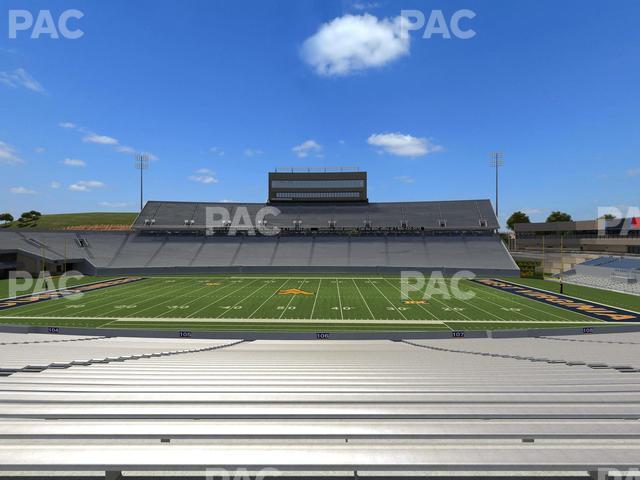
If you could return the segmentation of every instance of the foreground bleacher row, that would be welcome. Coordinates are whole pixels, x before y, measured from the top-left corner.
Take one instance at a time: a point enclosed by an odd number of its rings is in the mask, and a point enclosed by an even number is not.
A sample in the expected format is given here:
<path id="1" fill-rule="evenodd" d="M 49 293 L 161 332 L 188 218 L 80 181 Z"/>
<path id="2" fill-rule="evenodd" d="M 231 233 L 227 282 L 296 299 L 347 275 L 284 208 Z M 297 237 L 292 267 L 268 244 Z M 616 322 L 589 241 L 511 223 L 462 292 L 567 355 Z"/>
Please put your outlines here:
<path id="1" fill-rule="evenodd" d="M 333 272 L 350 270 L 383 272 L 389 269 L 438 269 L 455 271 L 466 269 L 484 275 L 511 275 L 518 272 L 518 268 L 497 236 L 468 236 L 339 237 L 236 237 L 232 236 L 210 237 L 149 236 L 126 233 L 94 233 L 0 232 L 0 252 L 23 252 L 38 258 L 42 256 L 52 261 L 66 260 L 72 263 L 86 263 L 90 270 L 85 272 L 102 275 L 153 272 L 174 272 L 213 269 L 221 271 L 307 271 L 320 270 Z"/>
<path id="2" fill-rule="evenodd" d="M 99 338 L 68 342 L 54 341 L 42 343 L 44 335 L 0 334 L 0 366 L 16 370 L 0 379 L 0 474 L 10 475 L 14 472 L 106 472 L 109 478 L 140 472 L 204 471 L 209 468 L 260 470 L 267 467 L 304 476 L 332 473 L 363 477 L 378 472 L 413 474 L 438 471 L 481 471 L 498 475 L 506 471 L 591 472 L 638 467 L 640 457 L 640 333 L 520 339 L 472 339 L 392 341 L 260 341 Z"/>

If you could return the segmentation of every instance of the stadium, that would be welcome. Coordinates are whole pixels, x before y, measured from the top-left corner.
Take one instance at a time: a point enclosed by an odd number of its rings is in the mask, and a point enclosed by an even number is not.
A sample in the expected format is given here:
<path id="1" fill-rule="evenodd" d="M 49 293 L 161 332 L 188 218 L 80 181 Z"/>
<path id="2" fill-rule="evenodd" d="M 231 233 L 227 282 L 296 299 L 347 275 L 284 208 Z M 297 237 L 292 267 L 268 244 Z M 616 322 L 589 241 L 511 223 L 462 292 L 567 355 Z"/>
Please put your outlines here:
<path id="1" fill-rule="evenodd" d="M 12 0 L 0 7 L 0 396 L 0 480 L 266 480 L 408 480 L 587 480 L 640 479 L 640 238 L 638 110 L 640 1 L 556 1 L 208 0 L 59 0 L 55 2 Z"/>
<path id="2" fill-rule="evenodd" d="M 46 284 L 0 302 L 2 357 L 0 388 L 2 408 L 0 463 L 4 472 L 25 471 L 55 476 L 63 472 L 103 472 L 107 479 L 162 475 L 259 478 L 276 474 L 290 477 L 451 476 L 463 471 L 525 476 L 533 471 L 580 472 L 595 478 L 603 468 L 632 468 L 638 453 L 638 394 L 626 386 L 640 371 L 636 350 L 640 336 L 640 312 L 611 293 L 574 285 L 558 294 L 541 288 L 550 282 L 520 278 L 520 270 L 497 233 L 498 221 L 489 200 L 374 203 L 367 199 L 367 173 L 350 169 L 280 171 L 269 173 L 268 202 L 261 204 L 148 201 L 127 232 L 9 230 L 0 232 L 1 256 L 8 276 L 13 269 L 53 275 Z M 86 274 L 58 283 L 71 270 Z"/>

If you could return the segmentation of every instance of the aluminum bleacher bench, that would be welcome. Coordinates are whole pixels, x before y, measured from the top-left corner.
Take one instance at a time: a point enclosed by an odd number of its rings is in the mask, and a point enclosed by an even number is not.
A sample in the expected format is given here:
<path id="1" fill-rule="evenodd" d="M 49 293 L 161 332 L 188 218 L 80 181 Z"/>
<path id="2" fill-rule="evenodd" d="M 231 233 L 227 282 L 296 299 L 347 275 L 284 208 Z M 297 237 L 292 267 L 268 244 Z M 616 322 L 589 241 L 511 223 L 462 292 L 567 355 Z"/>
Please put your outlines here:
<path id="1" fill-rule="evenodd" d="M 115 358 L 122 361 L 76 365 L 68 360 L 76 352 L 86 358 L 82 341 L 47 347 L 51 364 L 63 348 L 68 369 L 20 370 L 0 378 L 0 476 L 29 472 L 63 475 L 67 472 L 102 472 L 110 480 L 131 474 L 163 472 L 265 471 L 306 476 L 339 474 L 352 477 L 371 474 L 420 476 L 427 472 L 478 472 L 499 477 L 503 472 L 578 472 L 596 477 L 598 471 L 634 469 L 640 465 L 640 359 L 637 355 L 640 334 L 614 335 L 572 342 L 550 337 L 533 339 L 421 340 L 410 343 L 383 341 L 304 342 L 298 341 L 211 342 L 147 341 L 138 346 L 133 338 L 96 342 L 95 358 Z M 20 367 L 27 361 L 12 349 L 12 362 Z M 614 369 L 630 366 L 629 374 Z"/>

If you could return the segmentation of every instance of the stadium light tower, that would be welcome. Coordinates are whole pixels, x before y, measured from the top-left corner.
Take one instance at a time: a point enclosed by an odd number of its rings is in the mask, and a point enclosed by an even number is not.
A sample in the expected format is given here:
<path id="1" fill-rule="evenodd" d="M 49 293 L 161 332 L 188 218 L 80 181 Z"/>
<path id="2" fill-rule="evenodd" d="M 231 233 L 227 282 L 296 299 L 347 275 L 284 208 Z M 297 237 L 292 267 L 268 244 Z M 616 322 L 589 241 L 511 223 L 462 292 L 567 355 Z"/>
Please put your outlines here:
<path id="1" fill-rule="evenodd" d="M 140 171 L 140 212 L 143 208 L 143 171 L 149 168 L 149 155 L 145 153 L 139 153 L 135 155 L 135 168 Z"/>
<path id="2" fill-rule="evenodd" d="M 495 168 L 495 188 L 496 192 L 495 197 L 495 205 L 496 217 L 500 216 L 499 215 L 499 170 L 504 164 L 504 152 L 492 152 L 491 157 L 490 166 Z"/>

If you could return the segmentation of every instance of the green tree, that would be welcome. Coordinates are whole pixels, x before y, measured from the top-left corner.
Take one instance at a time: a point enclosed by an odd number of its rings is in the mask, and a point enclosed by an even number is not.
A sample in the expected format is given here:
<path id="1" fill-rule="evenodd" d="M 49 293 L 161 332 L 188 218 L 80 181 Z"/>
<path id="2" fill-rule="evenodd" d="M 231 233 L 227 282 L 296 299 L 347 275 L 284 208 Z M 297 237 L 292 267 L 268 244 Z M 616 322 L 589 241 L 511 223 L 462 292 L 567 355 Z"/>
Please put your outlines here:
<path id="1" fill-rule="evenodd" d="M 553 211 L 548 217 L 546 221 L 549 222 L 565 222 L 572 221 L 572 216 L 564 212 L 558 211 Z"/>
<path id="2" fill-rule="evenodd" d="M 599 219 L 608 220 L 612 220 L 616 219 L 616 216 L 612 214 L 605 214 L 600 217 L 599 218 Z"/>
<path id="3" fill-rule="evenodd" d="M 15 219 L 14 218 L 10 213 L 4 213 L 0 214 L 0 221 L 7 222 L 11 222 Z"/>
<path id="4" fill-rule="evenodd" d="M 506 223 L 507 223 L 508 228 L 513 231 L 514 229 L 514 225 L 518 223 L 530 223 L 530 219 L 526 213 L 519 211 L 515 211 L 509 218 Z"/>
<path id="5" fill-rule="evenodd" d="M 36 220 L 42 215 L 38 212 L 33 210 L 31 211 L 23 212 L 20 217 L 19 220 L 21 222 L 27 222 L 35 220 Z"/>

